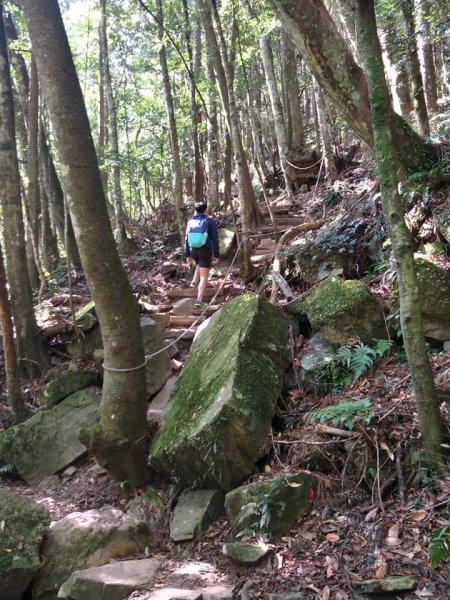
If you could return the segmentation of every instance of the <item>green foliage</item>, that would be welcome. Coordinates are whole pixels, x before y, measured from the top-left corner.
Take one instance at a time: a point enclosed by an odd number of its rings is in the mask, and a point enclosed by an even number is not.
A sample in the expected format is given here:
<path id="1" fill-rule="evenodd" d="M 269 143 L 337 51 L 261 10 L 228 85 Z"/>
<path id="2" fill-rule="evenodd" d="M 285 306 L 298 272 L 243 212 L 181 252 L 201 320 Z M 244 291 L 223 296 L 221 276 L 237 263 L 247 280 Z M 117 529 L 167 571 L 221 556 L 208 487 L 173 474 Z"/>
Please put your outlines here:
<path id="1" fill-rule="evenodd" d="M 313 412 L 309 413 L 308 422 L 311 423 L 317 421 L 323 423 L 327 422 L 334 426 L 340 425 L 344 425 L 351 430 L 357 417 L 369 423 L 372 412 L 372 404 L 370 399 L 361 399 L 356 401 L 348 400 L 343 400 L 336 405 L 328 406 Z"/>
<path id="2" fill-rule="evenodd" d="M 243 529 L 237 536 L 238 538 L 253 537 L 257 536 L 263 539 L 270 539 L 269 525 L 270 525 L 272 515 L 280 512 L 285 509 L 286 503 L 279 501 L 273 501 L 270 494 L 260 493 L 257 497 L 253 509 L 254 513 L 258 515 L 259 521 L 250 526 Z"/>
<path id="3" fill-rule="evenodd" d="M 324 201 L 325 205 L 327 208 L 331 208 L 338 205 L 342 200 L 342 195 L 338 192 L 331 188 L 332 189 L 327 189 L 325 194 Z"/>
<path id="4" fill-rule="evenodd" d="M 380 339 L 375 341 L 374 346 L 372 347 L 362 343 L 350 344 L 344 345 L 337 349 L 332 348 L 323 353 L 322 360 L 322 364 L 316 369 L 316 381 L 319 393 L 326 393 L 332 391 L 338 391 L 353 382 L 357 381 L 361 376 L 372 368 L 376 359 L 387 357 L 393 344 L 392 340 L 386 340 Z"/>
<path id="5" fill-rule="evenodd" d="M 431 532 L 429 547 L 430 563 L 430 568 L 432 575 L 438 563 L 443 560 L 448 560 L 450 557 L 450 524 L 448 524 L 437 530 Z"/>

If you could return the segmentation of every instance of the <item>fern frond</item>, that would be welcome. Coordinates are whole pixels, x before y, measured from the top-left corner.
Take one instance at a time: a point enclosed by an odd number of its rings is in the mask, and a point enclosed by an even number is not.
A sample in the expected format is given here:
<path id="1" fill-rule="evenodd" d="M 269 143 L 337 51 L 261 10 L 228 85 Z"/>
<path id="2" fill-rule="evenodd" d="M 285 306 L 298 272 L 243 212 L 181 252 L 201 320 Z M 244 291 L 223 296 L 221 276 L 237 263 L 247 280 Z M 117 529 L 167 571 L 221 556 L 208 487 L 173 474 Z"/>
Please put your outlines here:
<path id="1" fill-rule="evenodd" d="M 438 563 L 443 560 L 450 558 L 450 523 L 440 529 L 431 532 L 429 547 L 430 563 L 430 568 L 431 574 L 433 574 Z"/>

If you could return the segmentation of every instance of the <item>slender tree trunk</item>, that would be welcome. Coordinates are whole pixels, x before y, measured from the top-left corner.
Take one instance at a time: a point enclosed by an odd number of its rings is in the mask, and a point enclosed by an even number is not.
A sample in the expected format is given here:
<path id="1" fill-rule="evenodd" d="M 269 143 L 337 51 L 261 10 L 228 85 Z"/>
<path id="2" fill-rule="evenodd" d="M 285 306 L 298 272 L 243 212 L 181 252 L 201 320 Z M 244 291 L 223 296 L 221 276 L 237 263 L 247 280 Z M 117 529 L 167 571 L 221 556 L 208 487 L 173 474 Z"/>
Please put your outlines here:
<path id="1" fill-rule="evenodd" d="M 443 426 L 433 376 L 426 349 L 414 262 L 414 257 L 410 234 L 404 219 L 404 210 L 402 200 L 398 192 L 398 162 L 394 146 L 397 142 L 390 121 L 390 98 L 386 83 L 380 44 L 377 34 L 374 0 L 357 0 L 358 27 L 360 34 L 360 43 L 363 50 L 369 86 L 373 120 L 376 156 L 380 181 L 383 209 L 387 223 L 397 269 L 399 290 L 401 324 L 406 353 L 411 372 L 424 448 L 424 461 L 432 471 L 442 470 L 444 463 L 441 446 Z"/>
<path id="2" fill-rule="evenodd" d="M 422 49 L 424 72 L 424 77 L 425 91 L 427 107 L 429 111 L 436 111 L 438 107 L 437 103 L 438 99 L 437 81 L 435 64 L 434 59 L 433 46 L 431 38 L 429 18 L 431 8 L 429 0 L 419 0 L 420 14 L 420 34 Z"/>
<path id="3" fill-rule="evenodd" d="M 317 102 L 317 98 L 314 92 L 314 86 L 312 83 L 311 88 L 312 110 L 314 123 L 315 141 L 316 146 L 318 151 L 319 151 L 321 144 L 320 128 Z"/>
<path id="4" fill-rule="evenodd" d="M 405 23 L 407 39 L 408 55 L 409 59 L 408 64 L 411 82 L 413 90 L 414 107 L 420 135 L 430 137 L 429 121 L 425 99 L 424 89 L 418 53 L 415 27 L 414 12 L 414 0 L 399 0 Z"/>
<path id="5" fill-rule="evenodd" d="M 284 178 L 286 193 L 292 202 L 294 198 L 293 189 L 295 182 L 295 173 L 293 168 L 289 165 L 287 156 L 288 154 L 288 144 L 280 97 L 277 89 L 272 55 L 268 37 L 264 34 L 260 39 L 260 48 L 271 105 L 280 163 Z"/>
<path id="6" fill-rule="evenodd" d="M 100 0 L 101 14 L 101 25 L 100 29 L 101 35 L 103 66 L 103 78 L 108 106 L 108 110 L 110 131 L 110 140 L 113 163 L 112 169 L 113 183 L 113 200 L 115 219 L 116 237 L 119 244 L 127 239 L 121 184 L 121 173 L 116 110 L 110 67 L 107 32 L 108 31 L 107 22 L 107 13 L 106 4 L 107 0 Z"/>
<path id="7" fill-rule="evenodd" d="M 258 112 L 255 107 L 256 103 L 254 97 L 256 92 L 251 88 L 251 84 L 249 81 L 248 105 L 252 136 L 253 136 L 253 144 L 258 164 L 262 174 L 263 178 L 267 178 L 269 175 L 269 170 L 265 160 L 262 142 L 261 123 Z"/>
<path id="8" fill-rule="evenodd" d="M 3 2 L 0 1 L 0 192 L 0 202 L 3 213 L 3 236 L 6 259 L 6 269 L 10 292 L 21 371 L 31 378 L 38 375 L 46 364 L 45 352 L 39 335 L 32 302 L 32 293 L 28 276 L 26 256 L 24 227 L 21 200 L 21 189 L 16 147 L 14 111 L 10 72 L 3 15 L 4 11 Z"/>
<path id="9" fill-rule="evenodd" d="M 102 37 L 102 23 L 100 22 L 98 26 L 98 54 L 99 68 L 98 72 L 99 82 L 98 81 L 99 91 L 98 118 L 98 139 L 97 143 L 98 147 L 98 153 L 102 179 L 105 195 L 108 195 L 108 171 L 105 164 L 106 138 L 107 120 L 107 113 L 105 93 L 104 70 L 105 68 L 104 63 Z"/>
<path id="10" fill-rule="evenodd" d="M 40 185 L 40 194 L 41 208 L 40 212 L 41 216 L 41 232 L 40 236 L 41 242 L 42 259 L 43 265 L 48 273 L 52 273 L 57 266 L 59 258 L 57 241 L 52 230 L 49 207 L 49 200 L 46 193 L 42 176 L 42 182 Z"/>
<path id="11" fill-rule="evenodd" d="M 164 42 L 164 34 L 163 21 L 164 17 L 163 12 L 162 0 L 157 0 L 158 31 L 158 35 L 160 43 L 159 58 L 163 81 L 165 101 L 168 118 L 170 142 L 173 165 L 173 191 L 177 216 L 177 220 L 180 242 L 182 242 L 185 234 L 184 207 L 182 173 L 181 160 L 174 104 L 168 68 L 167 63 L 166 50 Z"/>
<path id="12" fill-rule="evenodd" d="M 127 482 L 132 486 L 140 485 L 147 480 L 146 453 L 146 389 L 143 342 L 137 306 L 129 283 L 119 258 L 110 223 L 94 145 L 81 89 L 73 61 L 57 0 L 23 0 L 23 9 L 42 87 L 55 134 L 55 143 L 59 156 L 68 206 L 71 213 L 84 270 L 94 300 L 103 338 L 105 368 L 99 422 L 83 435 L 83 441 L 101 464 L 107 467 L 114 479 Z"/>
<path id="13" fill-rule="evenodd" d="M 297 71 L 298 63 L 296 55 L 296 48 L 286 33 L 282 32 L 282 64 L 284 72 L 286 103 L 286 111 L 289 116 L 290 130 L 288 134 L 289 149 L 294 150 L 303 147 L 304 143 L 304 135 L 302 109 L 300 101 L 300 94 Z"/>
<path id="14" fill-rule="evenodd" d="M 206 52 L 206 73 L 208 84 L 208 95 L 207 93 L 208 105 L 209 121 L 207 125 L 207 138 L 208 148 L 207 152 L 208 162 L 208 179 L 207 184 L 208 202 L 213 211 L 219 206 L 219 180 L 220 152 L 218 145 L 219 134 L 217 112 L 217 97 L 215 85 L 216 85 L 213 61 L 210 52 Z"/>
<path id="15" fill-rule="evenodd" d="M 21 391 L 19 380 L 17 356 L 14 338 L 14 330 L 12 314 L 8 293 L 8 287 L 4 264 L 2 248 L 0 244 L 0 318 L 1 330 L 5 368 L 5 376 L 9 402 L 17 423 L 24 418 L 25 409 L 24 400 Z"/>
<path id="16" fill-rule="evenodd" d="M 356 30 L 355 4 L 355 0 L 338 0 L 337 4 L 339 5 L 339 17 L 344 26 L 345 31 L 354 56 L 359 65 L 362 66 L 363 62 L 358 46 L 358 38 Z"/>
<path id="17" fill-rule="evenodd" d="M 327 117 L 326 118 L 325 102 L 321 90 L 315 78 L 313 83 L 317 108 L 321 139 L 322 152 L 324 157 L 325 167 L 327 178 L 330 183 L 333 183 L 337 177 L 337 172 L 331 140 Z"/>
<path id="18" fill-rule="evenodd" d="M 322 0 L 282 0 L 268 0 L 295 44 L 307 65 L 318 81 L 322 89 L 333 102 L 349 124 L 371 148 L 374 144 L 366 78 L 364 72 L 356 63 L 347 45 L 334 24 Z M 433 146 L 425 141 L 391 108 L 391 119 L 397 142 L 396 147 L 402 166 L 409 170 L 414 169 L 437 159 L 437 151 Z"/>
<path id="19" fill-rule="evenodd" d="M 39 259 L 39 255 L 35 256 L 33 251 L 33 247 L 38 250 L 40 245 L 39 234 L 40 203 L 39 190 L 39 171 L 38 148 L 39 112 L 39 89 L 37 73 L 34 59 L 31 60 L 28 116 L 28 158 L 27 162 L 28 172 L 28 186 L 26 200 L 28 205 L 29 225 L 27 234 L 27 258 L 29 277 L 30 283 L 33 289 L 37 288 L 39 281 L 39 268 L 36 263 Z"/>
<path id="20" fill-rule="evenodd" d="M 386 52 L 387 58 L 390 63 L 393 79 L 392 83 L 395 88 L 395 93 L 398 99 L 399 108 L 402 115 L 409 115 L 414 109 L 411 97 L 410 90 L 409 78 L 407 70 L 403 60 L 399 60 L 397 54 L 397 39 L 395 30 L 389 27 L 381 31 L 381 39 Z"/>

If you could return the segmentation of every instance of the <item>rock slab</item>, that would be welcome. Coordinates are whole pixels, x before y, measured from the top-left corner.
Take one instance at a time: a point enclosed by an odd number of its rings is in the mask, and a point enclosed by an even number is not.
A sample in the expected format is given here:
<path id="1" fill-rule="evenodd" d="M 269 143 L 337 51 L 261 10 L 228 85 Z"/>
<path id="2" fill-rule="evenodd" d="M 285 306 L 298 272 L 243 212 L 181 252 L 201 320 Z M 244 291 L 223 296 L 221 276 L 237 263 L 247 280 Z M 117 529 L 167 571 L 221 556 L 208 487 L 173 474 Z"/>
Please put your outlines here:
<path id="1" fill-rule="evenodd" d="M 300 516 L 311 508 L 312 504 L 310 499 L 314 484 L 311 474 L 307 470 L 299 473 L 289 474 L 239 487 L 227 494 L 225 498 L 225 508 L 231 524 L 236 533 L 240 533 L 246 530 L 269 537 L 276 537 L 288 534 Z"/>
<path id="2" fill-rule="evenodd" d="M 58 598 L 77 600 L 122 600 L 134 592 L 153 585 L 154 579 L 160 563 L 154 559 L 120 561 L 102 566 L 83 570 L 75 571 L 61 587 L 58 593 Z"/>
<path id="3" fill-rule="evenodd" d="M 151 396 L 160 390 L 172 372 L 170 355 L 167 351 L 163 351 L 149 360 L 146 366 L 147 396 Z M 147 356 L 159 351 L 164 347 L 163 335 L 161 326 L 155 321 L 148 317 L 141 317 L 140 322 L 143 335 L 145 354 Z"/>
<path id="4" fill-rule="evenodd" d="M 224 511 L 224 497 L 222 492 L 218 490 L 190 490 L 182 495 L 175 508 L 170 524 L 170 536 L 175 541 L 183 541 L 195 539 L 209 527 Z"/>
<path id="5" fill-rule="evenodd" d="M 84 371 L 68 371 L 61 374 L 56 378 L 46 384 L 38 394 L 36 399 L 39 405 L 50 407 L 56 404 L 65 398 L 87 387 L 96 383 L 97 377 L 94 372 Z"/>
<path id="6" fill-rule="evenodd" d="M 154 544 L 154 536 L 146 523 L 111 507 L 103 509 L 72 513 L 52 525 L 46 537 L 42 548 L 43 564 L 34 582 L 33 591 L 35 600 L 56 600 L 60 588 L 73 572 L 106 564 L 114 559 L 124 559 L 152 548 Z"/>
<path id="7" fill-rule="evenodd" d="M 274 413 L 277 399 L 283 383 L 283 373 L 290 360 L 287 345 L 288 323 L 271 304 L 254 294 L 245 294 L 230 301 L 222 309 L 219 315 L 194 343 L 164 414 L 163 425 L 150 451 L 150 462 L 152 467 L 177 476 L 182 484 L 188 487 L 195 483 L 210 488 L 218 488 L 226 491 L 233 488 L 254 471 L 256 462 L 261 456 Z"/>
<path id="8" fill-rule="evenodd" d="M 237 542 L 230 543 L 226 543 L 222 548 L 222 553 L 239 564 L 249 566 L 256 565 L 269 555 L 270 549 L 267 545 L 263 544 L 257 544 L 259 545 Z"/>
<path id="9" fill-rule="evenodd" d="M 417 586 L 417 579 L 411 576 L 392 576 L 381 579 L 373 579 L 362 581 L 354 582 L 357 587 L 363 592 L 367 594 L 378 594 L 384 592 L 390 593 L 391 592 L 413 591 Z"/>
<path id="10" fill-rule="evenodd" d="M 98 395 L 89 390 L 83 390 L 68 397 L 52 410 L 38 412 L 25 422 L 10 428 L 0 436 L 0 457 L 7 463 L 14 465 L 22 478 L 30 485 L 37 484 L 46 477 L 54 474 L 72 463 L 86 453 L 86 447 L 77 439 L 78 430 L 92 425 L 96 418 L 100 397 L 100 389 Z"/>
<path id="11" fill-rule="evenodd" d="M 50 517 L 44 508 L 29 498 L 15 494 L 0 488 L 0 599 L 5 600 L 21 600 L 22 595 L 28 587 L 40 565 L 40 549 L 43 536 L 50 525 Z"/>

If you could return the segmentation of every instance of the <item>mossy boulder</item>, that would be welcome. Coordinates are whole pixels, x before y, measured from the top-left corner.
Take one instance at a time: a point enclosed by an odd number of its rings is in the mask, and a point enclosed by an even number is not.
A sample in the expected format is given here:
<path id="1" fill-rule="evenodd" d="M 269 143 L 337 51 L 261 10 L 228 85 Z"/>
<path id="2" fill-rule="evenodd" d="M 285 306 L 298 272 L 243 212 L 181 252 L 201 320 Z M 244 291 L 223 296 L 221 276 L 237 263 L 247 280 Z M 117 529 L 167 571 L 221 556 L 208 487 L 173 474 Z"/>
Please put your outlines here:
<path id="1" fill-rule="evenodd" d="M 203 533 L 223 512 L 224 500 L 223 493 L 218 490 L 187 490 L 180 498 L 175 508 L 170 524 L 170 536 L 175 541 L 184 541 L 194 539 Z"/>
<path id="2" fill-rule="evenodd" d="M 444 268 L 435 263 L 429 256 L 423 255 L 416 255 L 415 262 L 421 308 L 423 317 L 424 331 L 427 338 L 443 341 L 450 339 L 450 270 Z"/>
<path id="3" fill-rule="evenodd" d="M 143 338 L 146 357 L 157 352 L 160 353 L 148 360 L 146 367 L 147 392 L 147 396 L 150 397 L 161 389 L 171 374 L 172 373 L 171 364 L 171 359 L 168 351 L 159 352 L 164 348 L 163 334 L 161 325 L 149 317 L 141 317 L 140 321 Z"/>
<path id="4" fill-rule="evenodd" d="M 437 225 L 440 232 L 445 241 L 450 244 L 450 208 L 446 208 L 440 212 L 440 213 L 436 218 Z"/>
<path id="5" fill-rule="evenodd" d="M 288 534 L 301 515 L 311 509 L 312 505 L 310 499 L 314 484 L 311 474 L 306 471 L 298 473 L 293 473 L 240 487 L 228 493 L 225 498 L 225 509 L 235 533 L 247 533 L 260 534 L 270 538 L 282 536 Z"/>
<path id="6" fill-rule="evenodd" d="M 77 327 L 83 332 L 90 330 L 98 321 L 95 310 L 95 302 L 92 300 L 86 304 L 81 307 L 75 314 L 75 319 Z"/>
<path id="7" fill-rule="evenodd" d="M 323 339 L 332 344 L 344 344 L 352 338 L 358 337 L 364 342 L 369 343 L 374 339 L 386 338 L 388 334 L 380 304 L 364 282 L 356 280 L 345 281 L 337 277 L 330 277 L 321 283 L 308 294 L 290 308 L 291 312 L 295 310 L 300 316 L 306 314 L 313 330 L 320 333 Z"/>
<path id="8" fill-rule="evenodd" d="M 100 389 L 90 388 L 71 395 L 52 410 L 38 412 L 25 422 L 10 428 L 0 435 L 0 459 L 9 464 L 13 464 L 22 478 L 29 484 L 37 484 L 46 477 L 56 473 L 69 465 L 86 453 L 86 448 L 77 438 L 79 430 L 92 425 L 96 418 L 98 406 L 100 401 Z"/>
<path id="9" fill-rule="evenodd" d="M 33 585 L 34 599 L 39 600 L 56 600 L 60 587 L 74 571 L 107 564 L 114 559 L 122 559 L 151 550 L 155 542 L 154 536 L 146 523 L 113 508 L 103 508 L 99 510 L 72 513 L 52 525 L 46 536 L 42 547 L 43 563 Z"/>
<path id="10" fill-rule="evenodd" d="M 234 241 L 235 237 L 235 232 L 234 227 L 227 227 L 218 229 L 219 243 L 219 248 L 221 257 L 226 257 L 230 251 Z"/>
<path id="11" fill-rule="evenodd" d="M 74 370 L 76 371 L 67 371 L 58 375 L 57 377 L 45 385 L 39 392 L 36 399 L 39 405 L 51 407 L 70 395 L 87 387 L 96 383 L 97 379 L 96 373 L 88 371 Z"/>
<path id="12" fill-rule="evenodd" d="M 283 372 L 290 362 L 287 344 L 288 323 L 271 304 L 254 294 L 246 294 L 232 300 L 223 307 L 219 315 L 193 344 L 190 352 L 163 416 L 163 425 L 150 450 L 150 462 L 153 467 L 174 475 L 187 487 L 195 484 L 227 491 L 237 485 L 254 470 L 256 461 L 261 457 L 266 437 L 270 429 L 277 399 L 283 383 Z"/>
<path id="13" fill-rule="evenodd" d="M 50 525 L 50 518 L 47 512 L 43 507 L 27 497 L 18 495 L 0 488 L 0 599 L 5 600 L 20 600 L 31 582 L 40 565 L 40 549 L 43 536 Z"/>
<path id="14" fill-rule="evenodd" d="M 271 550 L 270 547 L 264 544 L 253 544 L 238 542 L 231 542 L 223 545 L 222 549 L 222 553 L 239 564 L 250 566 L 256 565 L 269 555 Z"/>

